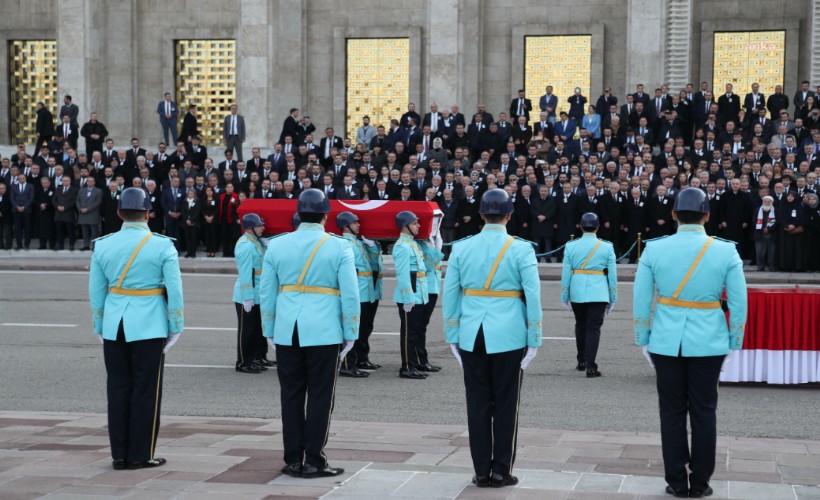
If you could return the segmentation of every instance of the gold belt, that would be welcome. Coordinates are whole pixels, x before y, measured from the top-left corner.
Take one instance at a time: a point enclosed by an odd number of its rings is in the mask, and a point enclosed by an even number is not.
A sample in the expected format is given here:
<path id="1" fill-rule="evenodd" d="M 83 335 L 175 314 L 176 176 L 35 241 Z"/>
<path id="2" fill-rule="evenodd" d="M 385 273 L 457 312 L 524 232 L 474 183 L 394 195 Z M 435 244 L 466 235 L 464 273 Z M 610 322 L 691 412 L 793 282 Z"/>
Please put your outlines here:
<path id="1" fill-rule="evenodd" d="M 131 296 L 157 296 L 162 295 L 166 292 L 164 288 L 138 289 L 129 289 L 117 287 L 112 287 L 108 290 L 113 294 Z"/>
<path id="2" fill-rule="evenodd" d="M 417 278 L 422 278 L 427 276 L 426 272 L 417 272 L 416 275 Z"/>
<path id="3" fill-rule="evenodd" d="M 520 290 L 495 290 L 473 289 L 464 289 L 463 292 L 465 296 L 491 297 L 504 298 L 521 298 L 524 293 Z"/>
<path id="4" fill-rule="evenodd" d="M 286 292 L 301 293 L 307 293 L 327 295 L 340 296 L 340 291 L 334 288 L 302 285 L 295 284 L 293 285 L 283 285 L 279 288 L 280 293 Z"/>
<path id="5" fill-rule="evenodd" d="M 357 276 L 366 277 L 373 277 L 376 272 L 374 271 L 363 272 L 361 271 L 357 271 Z"/>
<path id="6" fill-rule="evenodd" d="M 661 304 L 675 307 L 697 309 L 720 309 L 721 305 L 719 301 L 708 301 L 704 302 L 698 301 L 690 301 L 663 297 L 659 297 L 658 303 Z"/>
<path id="7" fill-rule="evenodd" d="M 589 275 L 604 275 L 604 274 L 603 270 L 592 270 L 579 269 L 575 270 L 572 270 L 572 274 Z"/>
<path id="8" fill-rule="evenodd" d="M 254 274 L 257 275 L 262 275 L 263 271 L 261 269 L 259 270 L 254 270 Z"/>
<path id="9" fill-rule="evenodd" d="M 442 266 L 440 265 L 436 265 L 435 268 L 435 270 L 440 271 L 442 268 Z"/>

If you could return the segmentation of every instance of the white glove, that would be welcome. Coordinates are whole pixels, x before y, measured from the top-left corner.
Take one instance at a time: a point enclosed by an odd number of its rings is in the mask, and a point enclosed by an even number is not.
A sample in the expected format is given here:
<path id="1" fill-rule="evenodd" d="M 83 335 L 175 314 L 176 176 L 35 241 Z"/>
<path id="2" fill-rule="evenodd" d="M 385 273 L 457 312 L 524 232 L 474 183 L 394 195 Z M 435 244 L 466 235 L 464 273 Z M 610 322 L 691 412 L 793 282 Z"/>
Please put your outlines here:
<path id="1" fill-rule="evenodd" d="M 655 368 L 654 363 L 648 350 L 648 344 L 641 347 L 642 353 L 643 355 L 647 360 L 651 368 Z"/>
<path id="2" fill-rule="evenodd" d="M 353 348 L 355 341 L 351 340 L 346 340 L 345 342 L 344 340 L 344 345 L 340 353 L 339 359 L 344 361 L 344 359 L 348 353 Z"/>
<path id="3" fill-rule="evenodd" d="M 430 249 L 435 249 L 436 247 L 435 243 L 435 239 L 432 235 L 428 240 L 425 240 L 425 245 Z"/>
<path id="4" fill-rule="evenodd" d="M 104 344 L 104 339 L 102 335 L 100 334 L 96 334 L 95 332 L 95 337 L 99 340 L 100 344 Z"/>
<path id="5" fill-rule="evenodd" d="M 616 303 L 609 303 L 606 308 L 605 316 L 606 314 L 607 316 L 614 310 L 615 304 Z"/>
<path id="6" fill-rule="evenodd" d="M 362 243 L 369 247 L 373 247 L 377 244 L 372 240 L 368 239 L 362 236 L 361 239 Z"/>
<path id="7" fill-rule="evenodd" d="M 248 299 L 243 301 L 243 306 L 244 310 L 246 313 L 250 313 L 254 305 L 254 301 L 252 299 Z"/>
<path id="8" fill-rule="evenodd" d="M 562 306 L 569 312 L 572 312 L 572 309 L 571 302 L 567 301 L 568 302 L 562 302 Z"/>
<path id="9" fill-rule="evenodd" d="M 730 350 L 729 352 L 724 359 L 723 363 L 722 361 L 721 372 L 723 372 L 724 371 L 727 365 L 730 361 L 732 359 L 736 356 L 737 350 Z"/>
<path id="10" fill-rule="evenodd" d="M 163 354 L 166 354 L 171 348 L 179 339 L 181 332 L 179 333 L 173 334 L 169 334 L 166 344 L 163 350 Z"/>
<path id="11" fill-rule="evenodd" d="M 538 350 L 538 348 L 534 347 L 528 347 L 525 355 L 520 364 L 521 370 L 525 370 L 533 359 L 535 358 Z"/>
<path id="12" fill-rule="evenodd" d="M 408 313 L 411 312 L 415 304 L 413 303 L 405 303 L 403 306 L 403 310 Z"/>
<path id="13" fill-rule="evenodd" d="M 275 352 L 276 348 L 276 346 L 273 338 L 267 337 L 269 338 L 266 338 L 268 344 L 271 349 Z"/>
<path id="14" fill-rule="evenodd" d="M 452 352 L 458 362 L 460 367 L 463 369 L 463 365 L 459 349 L 459 344 L 455 343 L 451 343 L 450 346 Z"/>
<path id="15" fill-rule="evenodd" d="M 443 239 L 440 233 L 441 232 L 437 232 L 435 236 L 435 245 L 437 250 L 441 251 L 443 247 Z"/>

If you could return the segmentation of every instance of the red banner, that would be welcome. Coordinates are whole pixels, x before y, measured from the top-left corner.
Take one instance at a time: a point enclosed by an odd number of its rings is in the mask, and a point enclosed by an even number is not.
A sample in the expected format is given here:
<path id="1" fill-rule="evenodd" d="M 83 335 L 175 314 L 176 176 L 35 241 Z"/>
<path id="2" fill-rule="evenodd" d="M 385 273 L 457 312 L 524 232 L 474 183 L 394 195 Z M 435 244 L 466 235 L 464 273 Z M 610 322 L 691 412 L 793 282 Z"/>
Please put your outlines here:
<path id="1" fill-rule="evenodd" d="M 411 202 L 376 200 L 368 201 L 360 200 L 350 201 L 330 200 L 331 210 L 326 227 L 326 231 L 339 234 L 335 224 L 335 216 L 341 212 L 349 211 L 357 215 L 360 219 L 362 235 L 370 239 L 397 239 L 400 233 L 395 224 L 395 215 L 402 211 L 411 211 L 419 217 L 420 223 L 418 238 L 424 239 L 429 238 L 433 223 L 434 214 L 440 213 L 438 205 L 432 202 L 416 201 Z M 238 208 L 239 216 L 249 213 L 257 213 L 265 222 L 265 234 L 274 235 L 292 231 L 291 222 L 296 209 L 297 200 L 277 199 L 273 200 L 253 199 L 245 199 Z"/>

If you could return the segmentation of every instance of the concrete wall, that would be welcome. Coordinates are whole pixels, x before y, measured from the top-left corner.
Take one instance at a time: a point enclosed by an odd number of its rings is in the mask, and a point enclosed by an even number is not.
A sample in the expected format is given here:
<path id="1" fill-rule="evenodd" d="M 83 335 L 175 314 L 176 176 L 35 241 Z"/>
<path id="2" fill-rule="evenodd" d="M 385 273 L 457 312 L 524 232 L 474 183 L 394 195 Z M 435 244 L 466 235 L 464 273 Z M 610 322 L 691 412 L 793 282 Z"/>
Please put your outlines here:
<path id="1" fill-rule="evenodd" d="M 447 0 L 401 0 L 352 2 L 345 0 L 51 0 L 0 0 L 0 75 L 8 73 L 7 40 L 25 38 L 58 38 L 60 94 L 71 92 L 81 110 L 81 123 L 94 109 L 121 145 L 135 134 L 152 147 L 162 136 L 154 108 L 165 90 L 174 91 L 174 40 L 184 38 L 231 38 L 237 40 L 237 99 L 248 128 L 246 149 L 253 145 L 272 146 L 290 106 L 308 112 L 319 128 L 329 125 L 343 131 L 345 115 L 345 38 L 403 36 L 411 39 L 410 98 L 423 113 L 434 99 L 441 105 L 458 103 L 467 115 L 482 101 L 494 115 L 506 108 L 515 90 L 523 85 L 523 36 L 538 34 L 592 34 L 592 102 L 607 84 L 620 99 L 640 80 L 651 89 L 664 81 L 668 5 L 691 1 L 691 47 L 688 80 L 711 79 L 712 33 L 717 30 L 787 29 L 786 90 L 791 94 L 800 79 L 807 78 L 812 66 L 810 46 L 819 37 L 812 33 L 812 16 L 818 16 L 813 0 L 796 0 L 775 6 L 768 0 Z M 0 109 L 8 109 L 8 78 L 0 78 Z M 0 143 L 8 140 L 8 112 L 0 113 Z"/>

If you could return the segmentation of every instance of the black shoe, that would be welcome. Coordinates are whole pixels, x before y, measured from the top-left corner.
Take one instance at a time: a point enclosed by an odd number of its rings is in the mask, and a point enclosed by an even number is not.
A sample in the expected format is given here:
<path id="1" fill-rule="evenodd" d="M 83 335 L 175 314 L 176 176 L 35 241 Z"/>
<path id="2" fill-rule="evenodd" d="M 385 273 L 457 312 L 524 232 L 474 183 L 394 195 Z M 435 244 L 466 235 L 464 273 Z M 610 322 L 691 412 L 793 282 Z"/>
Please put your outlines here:
<path id="1" fill-rule="evenodd" d="M 236 371 L 242 373 L 257 374 L 261 372 L 261 371 L 255 368 L 254 369 L 254 365 L 253 365 L 246 367 L 238 366 L 236 367 Z"/>
<path id="2" fill-rule="evenodd" d="M 479 488 L 486 488 L 490 487 L 490 478 L 486 476 L 473 476 L 472 480 L 472 484 Z"/>
<path id="3" fill-rule="evenodd" d="M 686 498 L 690 496 L 690 495 L 687 489 L 677 490 L 673 489 L 672 487 L 667 485 L 666 489 L 666 493 L 675 497 L 680 498 Z"/>
<path id="4" fill-rule="evenodd" d="M 518 477 L 507 474 L 508 475 L 502 475 L 497 473 L 493 473 L 489 478 L 490 482 L 490 487 L 495 488 L 499 488 L 507 486 L 513 486 L 519 483 Z"/>
<path id="5" fill-rule="evenodd" d="M 344 468 L 333 468 L 326 464 L 321 468 L 306 463 L 302 468 L 302 478 L 306 478 L 331 477 L 340 475 L 344 473 Z"/>
<path id="6" fill-rule="evenodd" d="M 259 366 L 269 367 L 276 366 L 276 361 L 272 361 L 265 358 L 259 358 L 261 359 L 254 360 L 254 362 L 253 363 Z"/>
<path id="7" fill-rule="evenodd" d="M 356 368 L 357 368 L 361 370 L 375 370 L 380 369 L 381 365 L 374 364 L 369 361 L 364 361 L 356 364 Z"/>
<path id="8" fill-rule="evenodd" d="M 294 463 L 292 464 L 288 464 L 284 466 L 281 470 L 282 474 L 288 475 L 292 477 L 302 477 L 302 470 L 303 468 L 301 463 Z"/>
<path id="9" fill-rule="evenodd" d="M 713 490 L 712 488 L 707 486 L 705 490 L 690 490 L 689 493 L 689 497 L 692 498 L 699 498 L 711 496 L 713 494 Z"/>
<path id="10" fill-rule="evenodd" d="M 158 467 L 164 465 L 167 461 L 163 458 L 155 458 L 157 459 L 149 460 L 144 462 L 128 463 L 126 468 L 129 470 L 134 470 L 146 468 L 151 468 Z"/>
<path id="11" fill-rule="evenodd" d="M 586 369 L 586 364 L 583 362 L 579 362 L 576 367 L 576 370 L 579 371 L 585 371 Z"/>
<path id="12" fill-rule="evenodd" d="M 365 378 L 369 376 L 369 373 L 359 370 L 356 368 L 351 368 L 347 369 L 339 369 L 339 375 L 343 377 L 361 378 Z"/>
<path id="13" fill-rule="evenodd" d="M 79 250 L 81 251 L 88 251 L 91 249 L 88 247 L 84 247 Z"/>
<path id="14" fill-rule="evenodd" d="M 112 462 L 113 469 L 116 470 L 122 470 L 126 469 L 127 465 L 125 460 L 123 459 L 114 459 Z"/>
<path id="15" fill-rule="evenodd" d="M 400 378 L 415 379 L 417 380 L 424 379 L 428 376 L 422 373 L 415 370 L 406 370 L 402 369 L 404 370 L 400 370 Z"/>
<path id="16" fill-rule="evenodd" d="M 251 364 L 251 368 L 253 368 L 261 372 L 263 371 L 267 371 L 269 369 L 265 366 L 260 366 L 254 362 Z"/>
<path id="17" fill-rule="evenodd" d="M 421 372 L 439 372 L 441 369 L 441 367 L 429 364 L 430 363 L 426 363 L 417 367 L 417 370 Z"/>
<path id="18" fill-rule="evenodd" d="M 599 377 L 603 374 L 602 373 L 596 369 L 591 369 L 593 370 L 587 370 L 586 373 L 586 377 L 589 378 L 594 378 Z"/>

